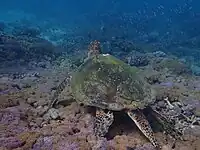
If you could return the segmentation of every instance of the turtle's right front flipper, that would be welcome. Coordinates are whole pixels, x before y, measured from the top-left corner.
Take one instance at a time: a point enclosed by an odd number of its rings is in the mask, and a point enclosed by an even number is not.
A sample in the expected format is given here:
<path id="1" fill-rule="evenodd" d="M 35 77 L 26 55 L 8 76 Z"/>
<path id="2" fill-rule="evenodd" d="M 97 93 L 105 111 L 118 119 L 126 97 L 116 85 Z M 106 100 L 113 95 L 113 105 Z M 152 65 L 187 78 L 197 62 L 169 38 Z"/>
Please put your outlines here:
<path id="1" fill-rule="evenodd" d="M 103 112 L 105 111 L 99 108 L 97 108 L 96 111 L 95 121 L 94 130 L 95 134 L 97 137 L 101 137 L 105 136 L 106 132 L 107 133 L 110 126 L 113 122 L 114 120 L 114 116 L 112 112 L 110 111 L 106 112 L 108 113 Z"/>

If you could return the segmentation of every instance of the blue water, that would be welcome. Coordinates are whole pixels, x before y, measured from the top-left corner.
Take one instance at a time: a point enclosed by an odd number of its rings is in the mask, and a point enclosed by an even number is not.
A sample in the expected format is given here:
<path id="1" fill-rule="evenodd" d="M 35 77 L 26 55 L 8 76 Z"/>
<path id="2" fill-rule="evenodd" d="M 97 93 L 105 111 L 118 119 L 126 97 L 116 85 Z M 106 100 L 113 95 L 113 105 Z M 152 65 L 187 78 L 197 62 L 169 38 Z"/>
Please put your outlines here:
<path id="1" fill-rule="evenodd" d="M 0 2 L 0 21 L 8 23 L 20 22 L 30 26 L 36 26 L 44 29 L 51 28 L 60 28 L 62 31 L 67 32 L 67 35 L 77 36 L 81 36 L 90 40 L 98 39 L 102 42 L 109 42 L 114 37 L 121 37 L 126 40 L 130 40 L 136 42 L 143 42 L 147 44 L 154 44 L 159 45 L 159 50 L 172 53 L 181 58 L 187 56 L 191 56 L 196 59 L 200 59 L 200 52 L 199 48 L 200 44 L 200 1 L 196 0 L 152 0 L 109 0 L 111 1 L 103 0 L 87 0 L 83 1 L 79 0 L 29 0 L 7 0 Z M 60 35 L 55 38 L 53 34 L 53 40 L 58 40 L 62 38 Z M 50 34 L 47 30 L 45 34 Z M 44 35 L 48 38 L 49 35 Z M 181 47 L 181 50 L 177 49 Z"/>
<path id="2" fill-rule="evenodd" d="M 29 87 L 29 77 L 31 89 L 35 88 L 31 85 L 37 81 L 39 84 L 43 90 L 36 90 L 36 92 L 31 92 L 31 95 L 38 95 L 37 91 L 44 91 L 44 96 L 40 92 L 41 97 L 34 96 L 29 98 L 37 99 L 33 106 L 40 104 L 45 105 L 43 101 L 39 102 L 45 97 L 45 101 L 49 96 L 50 92 L 48 85 L 52 86 L 51 90 L 55 89 L 54 87 L 62 77 L 64 78 L 65 73 L 81 64 L 87 55 L 89 42 L 96 40 L 100 41 L 103 53 L 109 53 L 129 63 L 129 65 L 140 67 L 143 69 L 149 66 L 158 72 L 163 75 L 161 79 L 153 76 L 148 79 L 159 85 L 170 89 L 162 96 L 166 96 L 173 86 L 178 86 L 172 89 L 171 101 L 175 106 L 172 114 L 183 112 L 193 119 L 193 113 L 188 113 L 193 109 L 197 109 L 197 122 L 199 119 L 199 80 L 195 83 L 192 75 L 200 76 L 200 0 L 0 0 L 0 78 L 6 76 L 6 79 L 2 78 L 3 87 L 7 77 L 13 81 L 16 79 L 20 86 L 12 84 L 12 88 L 0 88 L 0 96 L 13 92 L 17 92 Z M 169 58 L 169 65 L 166 60 L 166 66 L 171 72 L 166 74 L 165 69 L 165 64 L 159 62 Z M 176 103 L 176 98 L 181 102 L 187 99 L 193 105 Z M 74 125 L 78 125 L 79 120 L 81 116 L 73 114 L 79 118 L 74 118 Z M 177 75 L 191 75 L 192 79 L 182 78 Z M 41 121 L 37 120 L 28 120 L 32 123 Z M 166 107 L 161 102 L 159 107 Z M 39 74 L 44 70 L 48 70 L 43 74 Z M 35 119 L 36 116 L 26 117 Z M 194 132 L 200 128 L 194 128 Z M 193 120 L 187 119 L 188 123 Z M 181 61 L 184 65 L 177 63 Z M 175 63 L 171 58 L 176 59 Z M 36 109 L 44 108 L 39 106 Z M 175 64 L 173 68 L 170 64 Z M 30 71 L 35 71 L 31 75 Z M 52 73 L 52 78 L 48 76 Z M 8 143 L 13 145 L 13 141 Z M 192 140 L 192 144 L 197 143 Z M 52 80 L 49 84 L 45 83 Z M 56 131 L 62 131 L 62 128 Z M 4 141 L 2 137 L 0 142 Z M 62 86 L 58 87 L 59 91 Z M 38 113 L 37 109 L 34 113 Z M 69 123 L 73 126 L 73 122 Z M 180 98 L 178 93 L 181 93 Z M 181 88 L 179 90 L 179 83 Z M 76 108 L 76 114 L 78 109 Z M 44 144 L 38 144 L 43 146 Z M 106 144 L 102 141 L 105 146 Z"/>
<path id="3" fill-rule="evenodd" d="M 198 6 L 200 2 L 197 0 L 175 0 L 177 1 L 170 0 L 166 1 L 156 0 L 133 0 L 135 1 L 129 0 L 124 1 L 116 0 L 107 1 L 105 0 L 95 0 L 97 1 L 89 0 L 84 1 L 76 0 L 55 0 L 57 1 L 51 0 L 29 0 L 31 1 L 21 0 L 16 1 L 14 0 L 6 0 L 8 1 L 1 2 L 0 9 L 5 11 L 10 10 L 17 9 L 22 10 L 28 13 L 32 13 L 40 17 L 58 17 L 59 21 L 66 20 L 67 22 L 68 18 L 66 17 L 75 18 L 86 13 L 91 15 L 95 15 L 97 13 L 106 13 L 110 12 L 118 14 L 127 13 L 132 13 L 134 14 L 139 11 L 146 11 L 145 15 L 151 15 L 151 13 L 155 13 L 158 15 L 163 12 L 165 17 L 171 17 L 175 16 L 182 11 L 188 11 L 191 13 L 199 13 L 200 8 Z M 176 8 L 178 12 L 174 13 Z"/>

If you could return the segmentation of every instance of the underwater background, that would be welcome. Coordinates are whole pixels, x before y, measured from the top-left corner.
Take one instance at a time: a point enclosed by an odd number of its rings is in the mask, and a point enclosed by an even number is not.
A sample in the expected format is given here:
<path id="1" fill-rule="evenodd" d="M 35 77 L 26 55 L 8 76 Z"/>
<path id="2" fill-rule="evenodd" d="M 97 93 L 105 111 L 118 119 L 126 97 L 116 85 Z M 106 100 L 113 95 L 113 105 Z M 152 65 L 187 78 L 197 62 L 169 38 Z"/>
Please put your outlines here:
<path id="1" fill-rule="evenodd" d="M 21 150 L 134 150 L 155 150 L 151 143 L 128 117 L 121 112 L 114 112 L 114 122 L 105 136 L 97 139 L 94 133 L 94 117 L 93 110 L 79 105 L 70 90 L 70 76 L 88 57 L 90 52 L 96 50 L 90 45 L 96 40 L 100 42 L 100 51 L 104 54 L 110 54 L 121 60 L 130 66 L 136 67 L 142 71 L 141 75 L 147 83 L 157 90 L 156 100 L 151 108 L 171 121 L 170 126 L 181 133 L 181 139 L 173 136 L 166 123 L 162 127 L 150 114 L 149 109 L 144 109 L 144 113 L 154 132 L 157 139 L 163 150 L 200 150 L 200 1 L 196 0 L 113 0 L 70 0 L 8 0 L 0 2 L 0 150 L 8 150 L 12 149 Z M 49 109 L 49 105 L 57 99 L 55 106 Z"/>

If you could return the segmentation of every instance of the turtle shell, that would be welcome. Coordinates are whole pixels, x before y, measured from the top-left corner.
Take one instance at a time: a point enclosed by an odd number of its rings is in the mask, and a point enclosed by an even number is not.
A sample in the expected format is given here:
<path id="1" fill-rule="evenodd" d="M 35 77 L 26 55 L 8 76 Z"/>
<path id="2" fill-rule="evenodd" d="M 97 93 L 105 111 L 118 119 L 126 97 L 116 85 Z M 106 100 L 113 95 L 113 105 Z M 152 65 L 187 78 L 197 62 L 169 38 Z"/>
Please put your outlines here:
<path id="1" fill-rule="evenodd" d="M 141 109 L 154 102 L 154 91 L 146 81 L 142 77 L 138 68 L 130 66 L 119 59 L 111 55 L 105 54 L 100 54 L 100 55 L 92 57 L 86 60 L 77 70 L 72 76 L 71 85 L 72 93 L 77 102 L 87 105 L 92 106 L 99 107 L 103 109 L 107 109 L 117 111 L 124 109 Z"/>

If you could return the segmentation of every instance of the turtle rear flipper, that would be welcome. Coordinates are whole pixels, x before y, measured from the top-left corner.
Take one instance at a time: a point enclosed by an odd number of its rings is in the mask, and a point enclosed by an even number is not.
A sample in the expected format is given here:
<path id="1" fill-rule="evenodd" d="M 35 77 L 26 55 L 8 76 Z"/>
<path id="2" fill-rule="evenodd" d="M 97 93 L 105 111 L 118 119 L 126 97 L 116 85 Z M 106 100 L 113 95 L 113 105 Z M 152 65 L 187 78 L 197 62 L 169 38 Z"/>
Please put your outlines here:
<path id="1" fill-rule="evenodd" d="M 159 123 L 159 125 L 163 126 L 162 127 L 162 131 L 163 129 L 166 133 L 167 134 L 173 136 L 173 138 L 182 140 L 182 133 L 175 128 L 175 123 L 169 119 L 167 118 L 166 117 L 155 110 L 151 108 L 151 113 Z"/>
<path id="2" fill-rule="evenodd" d="M 159 149 L 160 149 L 160 147 L 156 139 L 149 123 L 144 115 L 141 111 L 137 110 L 130 110 L 132 111 L 128 111 L 127 113 L 130 118 L 134 121 L 136 125 L 140 130 L 149 140 L 152 144 L 154 146 Z"/>
<path id="3" fill-rule="evenodd" d="M 112 112 L 110 111 L 109 110 L 106 114 L 102 109 L 98 108 L 96 110 L 95 123 L 94 130 L 95 134 L 97 137 L 101 137 L 105 136 L 106 132 L 107 133 L 110 126 L 112 124 L 114 120 L 114 116 Z"/>

